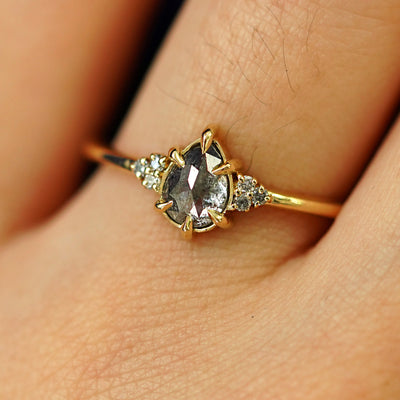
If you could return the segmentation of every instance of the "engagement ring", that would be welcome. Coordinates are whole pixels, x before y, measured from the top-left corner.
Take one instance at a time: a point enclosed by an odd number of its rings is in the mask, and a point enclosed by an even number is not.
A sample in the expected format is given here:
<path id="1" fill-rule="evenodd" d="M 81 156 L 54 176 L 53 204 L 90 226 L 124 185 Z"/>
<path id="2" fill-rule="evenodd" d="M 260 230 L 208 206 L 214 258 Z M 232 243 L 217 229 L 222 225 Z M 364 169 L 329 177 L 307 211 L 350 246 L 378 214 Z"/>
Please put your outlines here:
<path id="1" fill-rule="evenodd" d="M 333 218 L 337 215 L 340 209 L 340 204 L 297 197 L 272 191 L 260 184 L 256 178 L 239 172 L 240 163 L 236 160 L 227 159 L 222 148 L 215 135 L 218 130 L 214 127 L 209 127 L 202 133 L 201 138 L 190 144 L 182 150 L 177 147 L 170 150 L 167 155 L 155 154 L 137 159 L 122 155 L 114 151 L 95 145 L 88 145 L 85 152 L 90 159 L 105 164 L 112 164 L 127 170 L 133 172 L 145 188 L 154 190 L 160 195 L 159 199 L 155 204 L 155 208 L 160 212 L 175 226 L 179 228 L 185 238 L 190 239 L 193 232 L 207 232 L 216 227 L 226 228 L 230 225 L 226 215 L 229 211 L 247 212 L 252 208 L 266 205 L 295 210 L 326 217 Z"/>

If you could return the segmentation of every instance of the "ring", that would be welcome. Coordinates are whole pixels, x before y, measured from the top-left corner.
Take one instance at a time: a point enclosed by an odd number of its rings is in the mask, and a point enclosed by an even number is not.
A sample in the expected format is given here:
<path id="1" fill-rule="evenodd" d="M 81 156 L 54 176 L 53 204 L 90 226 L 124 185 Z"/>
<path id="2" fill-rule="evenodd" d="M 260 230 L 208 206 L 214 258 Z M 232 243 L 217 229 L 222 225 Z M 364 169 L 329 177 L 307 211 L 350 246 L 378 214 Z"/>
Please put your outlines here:
<path id="1" fill-rule="evenodd" d="M 84 152 L 88 158 L 99 163 L 114 165 L 134 173 L 144 186 L 157 192 L 160 196 L 154 207 L 160 212 L 174 225 L 179 228 L 186 239 L 190 239 L 193 232 L 207 232 L 216 227 L 227 228 L 230 224 L 225 214 L 230 211 L 246 212 L 253 208 L 265 205 L 300 211 L 325 217 L 334 218 L 339 212 L 341 205 L 337 203 L 307 199 L 285 194 L 277 193 L 266 188 L 253 177 L 239 172 L 240 164 L 236 159 L 227 159 L 221 145 L 216 138 L 217 127 L 211 126 L 206 128 L 199 139 L 190 144 L 182 150 L 176 147 L 171 149 L 167 155 L 155 154 L 137 159 L 132 158 L 94 144 L 87 145 Z"/>

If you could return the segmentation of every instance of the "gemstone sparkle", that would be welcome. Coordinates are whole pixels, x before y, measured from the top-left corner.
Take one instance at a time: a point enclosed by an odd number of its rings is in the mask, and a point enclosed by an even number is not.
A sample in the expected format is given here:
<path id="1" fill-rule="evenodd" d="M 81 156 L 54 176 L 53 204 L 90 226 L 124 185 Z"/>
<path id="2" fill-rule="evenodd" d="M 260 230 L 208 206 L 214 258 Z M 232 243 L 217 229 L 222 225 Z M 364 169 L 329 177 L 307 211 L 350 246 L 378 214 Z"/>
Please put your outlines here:
<path id="1" fill-rule="evenodd" d="M 193 229 L 203 229 L 214 225 L 208 213 L 208 209 L 212 209 L 222 213 L 226 210 L 229 201 L 230 187 L 229 178 L 225 175 L 214 175 L 211 170 L 223 163 L 224 159 L 217 145 L 214 141 L 205 154 L 202 154 L 200 143 L 193 144 L 183 155 L 186 165 L 182 168 L 174 164 L 168 173 L 162 188 L 162 197 L 164 201 L 168 201 L 172 200 L 173 204 L 166 212 L 171 219 L 178 224 L 183 224 L 188 214 L 193 218 Z"/>
<path id="2" fill-rule="evenodd" d="M 147 160 L 145 158 L 141 158 L 134 163 L 134 171 L 137 177 L 139 178 L 143 178 L 145 174 L 145 171 L 149 164 Z"/>

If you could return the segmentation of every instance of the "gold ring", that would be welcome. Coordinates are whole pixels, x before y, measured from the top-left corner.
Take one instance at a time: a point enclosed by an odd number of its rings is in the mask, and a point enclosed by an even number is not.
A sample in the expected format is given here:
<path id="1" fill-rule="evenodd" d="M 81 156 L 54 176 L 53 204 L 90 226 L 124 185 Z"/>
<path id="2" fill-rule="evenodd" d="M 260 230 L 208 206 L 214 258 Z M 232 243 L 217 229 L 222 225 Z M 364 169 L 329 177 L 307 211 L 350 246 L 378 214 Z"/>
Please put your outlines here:
<path id="1" fill-rule="evenodd" d="M 161 196 L 154 206 L 174 225 L 179 227 L 184 237 L 190 240 L 193 232 L 205 232 L 217 227 L 225 228 L 230 225 L 225 213 L 235 210 L 242 212 L 247 212 L 253 207 L 266 205 L 305 212 L 333 219 L 339 212 L 341 205 L 336 203 L 312 200 L 274 192 L 266 188 L 253 177 L 239 173 L 240 162 L 233 159 L 227 159 L 220 143 L 216 139 L 215 135 L 218 130 L 213 126 L 205 129 L 200 138 L 183 149 L 177 148 L 172 148 L 167 155 L 155 154 L 137 159 L 132 158 L 94 144 L 86 145 L 85 152 L 88 158 L 100 163 L 114 165 L 134 173 L 146 188 L 154 190 Z"/>

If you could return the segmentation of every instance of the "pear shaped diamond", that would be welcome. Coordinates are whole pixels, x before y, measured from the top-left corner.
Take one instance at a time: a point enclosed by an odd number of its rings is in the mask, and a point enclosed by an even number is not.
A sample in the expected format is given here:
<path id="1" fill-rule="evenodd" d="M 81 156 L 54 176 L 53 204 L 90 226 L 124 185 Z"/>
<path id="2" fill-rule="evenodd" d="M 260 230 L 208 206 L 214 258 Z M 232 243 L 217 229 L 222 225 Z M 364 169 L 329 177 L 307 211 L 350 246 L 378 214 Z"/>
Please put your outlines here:
<path id="1" fill-rule="evenodd" d="M 165 212 L 171 220 L 180 225 L 184 223 L 187 216 L 191 216 L 193 223 L 193 229 L 205 229 L 215 225 L 214 224 L 208 213 L 209 208 L 224 214 L 229 203 L 231 187 L 231 182 L 227 175 L 216 175 L 211 172 L 225 161 L 224 157 L 217 143 L 214 141 L 203 155 L 200 143 L 196 142 L 190 146 L 183 152 L 183 156 L 185 163 L 184 168 L 174 164 L 171 166 L 162 188 L 162 199 L 167 202 L 172 200 L 173 205 Z"/>

